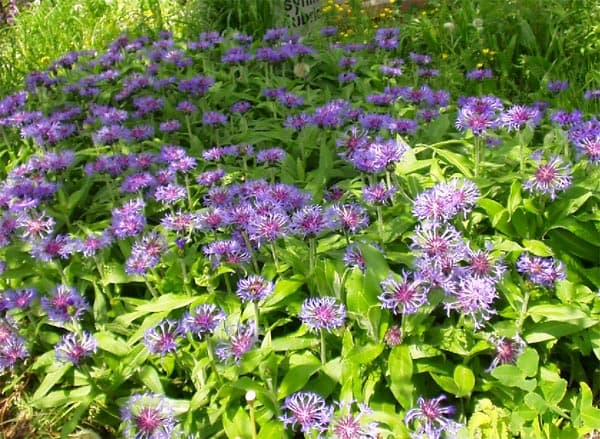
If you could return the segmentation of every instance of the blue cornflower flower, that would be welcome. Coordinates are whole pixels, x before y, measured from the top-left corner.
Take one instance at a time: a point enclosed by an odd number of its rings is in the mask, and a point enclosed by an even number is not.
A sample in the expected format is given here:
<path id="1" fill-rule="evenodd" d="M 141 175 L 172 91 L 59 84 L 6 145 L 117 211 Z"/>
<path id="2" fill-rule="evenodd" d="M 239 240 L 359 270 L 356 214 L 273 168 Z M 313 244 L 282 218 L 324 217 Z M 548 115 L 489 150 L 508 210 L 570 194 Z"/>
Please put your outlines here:
<path id="1" fill-rule="evenodd" d="M 306 299 L 303 303 L 299 316 L 303 323 L 307 325 L 312 330 L 333 330 L 339 328 L 344 324 L 346 316 L 346 309 L 344 305 L 337 302 L 335 298 L 331 297 L 313 297 Z"/>
<path id="2" fill-rule="evenodd" d="M 89 333 L 85 331 L 79 334 L 71 333 L 63 335 L 60 341 L 55 347 L 55 352 L 56 358 L 59 362 L 66 363 L 70 362 L 77 365 L 85 358 L 90 356 L 96 352 L 98 345 L 96 339 Z"/>

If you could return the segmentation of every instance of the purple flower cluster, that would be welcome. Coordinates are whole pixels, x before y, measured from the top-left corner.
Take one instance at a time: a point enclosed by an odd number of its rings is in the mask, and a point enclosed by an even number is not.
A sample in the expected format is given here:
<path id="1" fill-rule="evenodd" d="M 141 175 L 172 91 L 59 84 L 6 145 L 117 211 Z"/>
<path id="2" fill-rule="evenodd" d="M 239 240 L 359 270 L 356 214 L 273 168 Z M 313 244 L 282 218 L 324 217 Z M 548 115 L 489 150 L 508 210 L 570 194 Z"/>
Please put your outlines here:
<path id="1" fill-rule="evenodd" d="M 156 266 L 167 249 L 167 241 L 162 235 L 152 232 L 133 244 L 130 256 L 125 263 L 125 272 L 130 275 L 145 275 L 147 271 Z"/>
<path id="2" fill-rule="evenodd" d="M 413 204 L 413 215 L 417 217 L 420 221 L 430 221 L 435 224 L 449 221 L 461 212 L 465 218 L 471 210 L 480 195 L 479 189 L 472 181 L 466 180 L 454 179 L 447 183 L 439 183 L 432 188 L 418 195 Z"/>
<path id="3" fill-rule="evenodd" d="M 433 439 L 441 439 L 445 433 L 449 437 L 453 437 L 462 425 L 449 418 L 448 415 L 452 415 L 455 411 L 454 407 L 450 406 L 443 406 L 442 402 L 446 399 L 446 395 L 441 395 L 436 398 L 426 399 L 420 396 L 417 400 L 418 407 L 408 410 L 405 416 L 405 421 L 407 424 L 416 423 L 416 428 L 414 433 L 414 437 Z"/>
<path id="4" fill-rule="evenodd" d="M 74 287 L 70 287 L 63 285 L 59 285 L 52 289 L 49 296 L 42 297 L 40 301 L 42 309 L 46 312 L 49 320 L 60 324 L 80 320 L 85 312 L 89 309 L 89 305 L 87 301 Z"/>
<path id="5" fill-rule="evenodd" d="M 481 97 L 475 97 L 463 98 L 459 100 L 459 110 L 455 124 L 457 129 L 464 131 L 471 130 L 474 135 L 479 136 L 486 135 L 488 131 L 496 128 L 500 125 L 499 114 L 504 108 L 500 99 L 494 96 L 483 96 Z"/>
<path id="6" fill-rule="evenodd" d="M 131 439 L 169 438 L 174 436 L 177 426 L 173 405 L 167 398 L 160 394 L 144 393 L 136 393 L 129 398 L 121 410 L 121 418 L 124 438 Z"/>
<path id="7" fill-rule="evenodd" d="M 30 355 L 25 342 L 25 339 L 19 335 L 17 330 L 10 320 L 2 318 L 0 321 L 0 373 L 4 373 L 6 369 L 11 369 L 21 360 L 27 359 Z"/>
<path id="8" fill-rule="evenodd" d="M 556 281 L 563 280 L 566 278 L 565 267 L 561 261 L 556 261 L 553 257 L 545 258 L 537 256 L 533 256 L 527 253 L 523 253 L 517 261 L 516 266 L 519 273 L 526 275 L 528 279 L 535 284 L 545 287 L 553 287 Z"/>

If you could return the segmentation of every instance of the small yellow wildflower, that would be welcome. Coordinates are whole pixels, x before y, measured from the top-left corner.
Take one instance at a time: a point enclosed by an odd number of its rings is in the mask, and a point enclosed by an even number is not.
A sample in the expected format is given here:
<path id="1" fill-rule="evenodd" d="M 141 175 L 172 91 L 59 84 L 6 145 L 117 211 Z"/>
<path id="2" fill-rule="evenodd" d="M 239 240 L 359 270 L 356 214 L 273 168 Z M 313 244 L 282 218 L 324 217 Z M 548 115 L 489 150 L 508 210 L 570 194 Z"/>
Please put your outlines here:
<path id="1" fill-rule="evenodd" d="M 146 17 L 152 17 L 153 15 L 153 11 L 148 9 L 143 11 L 143 15 Z"/>
<path id="2" fill-rule="evenodd" d="M 479 69 L 483 68 L 484 64 L 483 63 L 479 63 L 475 66 Z"/>

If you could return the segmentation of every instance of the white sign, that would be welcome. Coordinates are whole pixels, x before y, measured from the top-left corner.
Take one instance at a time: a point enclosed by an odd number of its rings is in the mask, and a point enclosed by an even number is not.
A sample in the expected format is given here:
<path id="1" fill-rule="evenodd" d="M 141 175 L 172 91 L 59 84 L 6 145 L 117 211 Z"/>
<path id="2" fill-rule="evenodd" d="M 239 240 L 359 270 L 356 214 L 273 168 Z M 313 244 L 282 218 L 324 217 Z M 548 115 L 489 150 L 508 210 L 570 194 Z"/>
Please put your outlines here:
<path id="1" fill-rule="evenodd" d="M 296 28 L 303 27 L 314 23 L 319 20 L 321 14 L 322 0 L 284 0 L 284 9 L 290 19 L 290 28 Z"/>

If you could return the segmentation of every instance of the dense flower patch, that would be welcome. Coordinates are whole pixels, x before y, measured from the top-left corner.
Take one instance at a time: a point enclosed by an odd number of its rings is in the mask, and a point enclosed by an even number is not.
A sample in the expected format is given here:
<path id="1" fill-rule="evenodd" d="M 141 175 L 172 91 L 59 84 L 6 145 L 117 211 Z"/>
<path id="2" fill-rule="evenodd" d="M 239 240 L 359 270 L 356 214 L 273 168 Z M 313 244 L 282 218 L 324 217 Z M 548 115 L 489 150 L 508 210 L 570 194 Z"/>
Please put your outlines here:
<path id="1" fill-rule="evenodd" d="M 67 409 L 61 427 L 64 435 L 81 426 L 124 437 L 292 437 L 295 433 L 309 437 L 463 437 L 495 431 L 533 436 L 543 425 L 551 437 L 558 424 L 572 437 L 598 427 L 590 386 L 600 357 L 598 190 L 600 123 L 595 115 L 553 106 L 553 97 L 569 84 L 548 82 L 548 101 L 522 104 L 491 95 L 461 96 L 443 88 L 443 74 L 429 55 L 399 50 L 400 28 L 380 28 L 368 43 L 338 43 L 334 27 L 304 40 L 287 29 L 270 29 L 259 42 L 244 34 L 201 33 L 194 41 L 176 41 L 168 31 L 154 38 L 117 38 L 106 51 L 67 53 L 44 71 L 29 74 L 25 89 L 0 100 L 0 118 L 7 170 L 0 187 L 2 276 L 0 365 L 7 392 L 26 382 L 31 404 L 40 409 Z M 493 81 L 492 71 L 465 71 L 465 81 Z M 599 90 L 589 90 L 583 98 L 597 101 Z"/>

